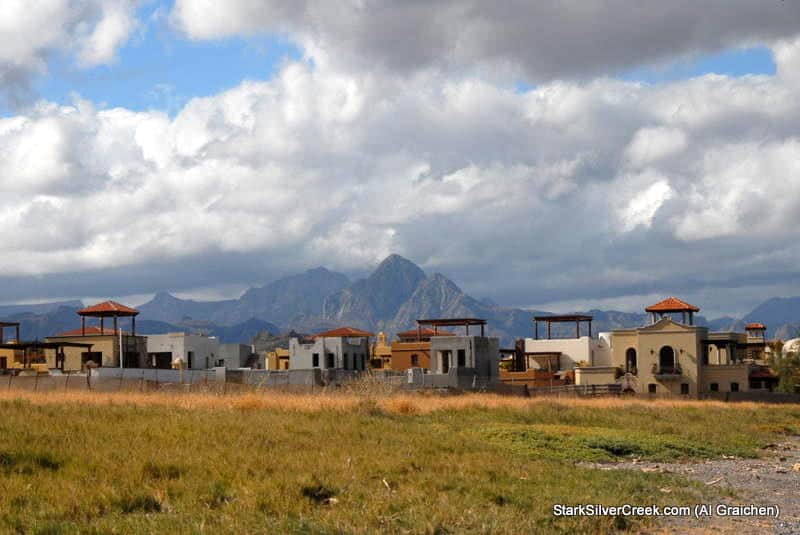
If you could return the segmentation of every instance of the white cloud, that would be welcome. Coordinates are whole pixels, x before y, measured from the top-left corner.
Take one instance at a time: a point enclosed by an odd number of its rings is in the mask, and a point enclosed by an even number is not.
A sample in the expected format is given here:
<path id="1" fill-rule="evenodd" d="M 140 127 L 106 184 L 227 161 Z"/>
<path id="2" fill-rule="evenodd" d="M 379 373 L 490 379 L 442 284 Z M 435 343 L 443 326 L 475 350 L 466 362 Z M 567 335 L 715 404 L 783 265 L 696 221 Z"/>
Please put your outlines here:
<path id="1" fill-rule="evenodd" d="M 13 100 L 21 97 L 26 92 L 29 76 L 46 72 L 48 58 L 53 52 L 62 51 L 75 55 L 80 64 L 88 66 L 106 63 L 112 60 L 118 47 L 126 41 L 135 24 L 135 10 L 138 0 L 38 0 L 34 2 L 26 0 L 4 0 L 0 5 L 0 41 L 3 45 L 0 49 L 0 88 Z"/>
<path id="2" fill-rule="evenodd" d="M 677 155 L 687 147 L 686 135 L 680 129 L 660 127 L 662 128 L 644 128 L 637 131 L 626 151 L 626 155 L 633 166 L 644 166 L 662 159 Z"/>
<path id="3" fill-rule="evenodd" d="M 668 200 L 673 197 L 673 191 L 667 180 L 661 179 L 651 184 L 642 190 L 635 193 L 633 197 L 629 199 L 619 214 L 623 231 L 630 231 L 641 225 L 646 227 L 650 227 L 654 217 L 659 208 Z"/>
<path id="4" fill-rule="evenodd" d="M 712 75 L 654 86 L 602 78 L 587 82 L 552 81 L 520 94 L 501 81 L 435 68 L 411 71 L 342 69 L 334 62 L 287 62 L 271 81 L 244 82 L 224 93 L 190 100 L 173 118 L 158 112 L 98 108 L 79 100 L 69 107 L 41 103 L 24 115 L 0 120 L 0 220 L 4 233 L 0 277 L 174 266 L 159 275 L 179 284 L 207 264 L 231 266 L 245 255 L 266 265 L 283 262 L 285 269 L 323 264 L 356 271 L 393 251 L 448 273 L 483 295 L 511 294 L 513 302 L 524 303 L 526 291 L 543 299 L 558 292 L 565 301 L 581 294 L 650 295 L 657 281 L 732 280 L 764 272 L 771 263 L 769 252 L 780 246 L 797 261 L 800 252 L 786 245 L 795 242 L 800 219 L 799 142 L 800 105 L 791 72 L 795 44 L 776 44 L 779 75 L 734 78 Z M 201 37 L 241 31 L 233 8 L 219 27 L 215 11 L 221 3 L 207 4 L 208 27 L 191 30 Z M 114 32 L 87 57 L 107 58 Z M 253 32 L 261 28 L 260 11 L 249 14 Z M 297 3 L 299 12 L 317 13 L 309 4 Z M 791 276 L 794 264 L 786 261 L 781 274 Z M 199 5 L 177 2 L 176 11 Z M 753 252 L 745 264 L 742 250 Z"/>

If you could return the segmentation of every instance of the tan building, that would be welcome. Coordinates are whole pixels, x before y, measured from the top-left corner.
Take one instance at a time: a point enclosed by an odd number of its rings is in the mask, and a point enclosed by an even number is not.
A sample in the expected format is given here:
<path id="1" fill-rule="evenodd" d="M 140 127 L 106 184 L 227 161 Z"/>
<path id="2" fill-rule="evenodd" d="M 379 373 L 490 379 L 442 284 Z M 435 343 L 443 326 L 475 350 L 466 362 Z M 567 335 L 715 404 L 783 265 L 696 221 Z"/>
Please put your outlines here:
<path id="1" fill-rule="evenodd" d="M 697 398 L 707 393 L 748 391 L 752 388 L 768 389 L 772 383 L 769 371 L 762 366 L 766 348 L 765 327 L 761 324 L 748 324 L 746 333 L 728 332 L 709 332 L 708 328 L 694 325 L 694 316 L 700 309 L 677 298 L 671 297 L 645 309 L 650 315 L 650 324 L 635 328 L 617 329 L 609 333 L 600 333 L 598 340 L 581 335 L 579 326 L 573 339 L 550 339 L 548 326 L 548 339 L 526 339 L 526 354 L 548 351 L 560 355 L 560 369 L 574 368 L 575 384 L 600 384 L 621 383 L 624 390 L 630 390 L 640 394 L 679 396 Z M 562 321 L 564 317 L 539 317 L 537 321 Z M 580 321 L 592 321 L 587 317 L 581 317 Z"/>
<path id="2" fill-rule="evenodd" d="M 288 370 L 290 366 L 290 357 L 288 349 L 280 348 L 276 348 L 274 351 L 266 352 L 265 358 L 266 362 L 266 369 L 275 371 Z"/>
<path id="3" fill-rule="evenodd" d="M 63 353 L 63 363 L 57 363 L 54 355 L 48 355 L 48 367 L 71 371 L 83 370 L 90 361 L 98 366 L 113 367 L 140 368 L 151 367 L 147 361 L 147 337 L 135 335 L 135 318 L 139 311 L 112 301 L 107 301 L 81 310 L 77 312 L 81 319 L 81 328 L 61 333 L 47 338 L 46 342 L 68 344 L 92 344 L 91 352 L 81 347 L 65 347 Z M 131 319 L 131 331 L 126 333 L 119 329 L 118 318 L 127 317 Z M 99 319 L 99 326 L 86 326 L 86 317 Z M 112 318 L 112 328 L 106 328 L 104 322 L 106 318 Z"/>
<path id="4" fill-rule="evenodd" d="M 428 328 L 420 328 L 397 333 L 397 340 L 388 344 L 384 333 L 379 333 L 376 344 L 373 348 L 372 368 L 402 371 L 412 368 L 430 369 L 430 359 L 431 337 L 436 336 L 454 336 L 452 332 Z"/>
<path id="5" fill-rule="evenodd" d="M 694 315 L 699 308 L 672 297 L 645 309 L 651 314 L 652 324 L 638 328 L 613 330 L 611 334 L 611 364 L 626 373 L 625 386 L 639 393 L 679 395 L 697 398 L 709 392 L 731 392 L 746 391 L 750 389 L 750 373 L 754 366 L 752 361 L 753 355 L 763 355 L 766 342 L 763 336 L 757 338 L 746 333 L 726 332 L 710 332 L 707 328 L 694 325 Z M 675 320 L 676 315 L 681 318 L 680 322 Z"/>

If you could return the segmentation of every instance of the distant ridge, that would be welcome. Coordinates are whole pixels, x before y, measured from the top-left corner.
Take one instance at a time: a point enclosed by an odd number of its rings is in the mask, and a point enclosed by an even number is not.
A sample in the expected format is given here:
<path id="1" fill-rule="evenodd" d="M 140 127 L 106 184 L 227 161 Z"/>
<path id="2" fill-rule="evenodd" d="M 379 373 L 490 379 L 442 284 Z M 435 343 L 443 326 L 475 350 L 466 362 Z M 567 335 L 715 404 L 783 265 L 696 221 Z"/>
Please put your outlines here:
<path id="1" fill-rule="evenodd" d="M 184 300 L 165 292 L 158 293 L 148 302 L 140 306 L 139 331 L 154 333 L 181 330 L 214 334 L 228 341 L 247 342 L 259 332 L 269 332 L 274 336 L 294 329 L 300 332 L 313 333 L 347 325 L 375 332 L 383 331 L 388 335 L 415 327 L 415 320 L 424 317 L 480 317 L 489 320 L 489 334 L 501 337 L 503 343 L 508 345 L 514 338 L 532 335 L 532 316 L 549 312 L 503 307 L 488 299 L 479 300 L 467 294 L 454 282 L 441 273 L 429 275 L 413 262 L 394 253 L 385 259 L 366 277 L 352 283 L 345 275 L 320 267 L 279 279 L 263 286 L 249 289 L 240 298 L 217 301 Z M 694 322 L 715 331 L 742 331 L 746 322 L 758 321 L 766 324 L 770 337 L 793 338 L 800 334 L 800 297 L 777 297 L 766 300 L 743 318 L 724 317 L 710 320 L 698 315 Z M 78 300 L 43 304 L 0 306 L 0 318 L 22 318 L 24 337 L 42 338 L 60 330 L 74 328 L 76 321 L 75 311 L 84 305 Z M 648 321 L 647 314 L 594 309 L 584 312 L 594 316 L 593 333 L 643 325 Z M 574 327 L 554 327 L 554 336 L 571 336 Z"/>

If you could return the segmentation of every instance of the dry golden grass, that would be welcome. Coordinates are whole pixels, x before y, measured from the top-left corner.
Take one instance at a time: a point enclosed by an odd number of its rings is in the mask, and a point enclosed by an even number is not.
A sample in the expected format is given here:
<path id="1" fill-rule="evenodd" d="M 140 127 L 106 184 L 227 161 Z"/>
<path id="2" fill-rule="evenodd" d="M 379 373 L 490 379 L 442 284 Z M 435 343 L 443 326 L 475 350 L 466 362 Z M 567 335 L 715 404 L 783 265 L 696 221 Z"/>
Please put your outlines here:
<path id="1" fill-rule="evenodd" d="M 370 404 L 389 413 L 405 415 L 427 414 L 441 411 L 482 410 L 516 410 L 525 411 L 543 404 L 560 405 L 565 407 L 622 410 L 637 407 L 649 407 L 657 409 L 682 408 L 709 408 L 735 410 L 751 410 L 765 407 L 765 404 L 747 402 L 734 404 L 716 401 L 680 400 L 653 400 L 622 398 L 532 398 L 512 397 L 480 393 L 451 396 L 405 393 L 401 394 L 367 395 L 352 392 L 334 393 L 299 394 L 279 392 L 256 392 L 225 394 L 201 393 L 187 393 L 89 392 L 83 391 L 58 392 L 1 391 L 0 402 L 21 399 L 36 404 L 58 404 L 71 403 L 89 405 L 104 405 L 127 404 L 142 406 L 169 406 L 186 409 L 205 408 L 240 410 L 273 410 L 293 412 L 347 411 L 358 409 Z"/>
<path id="2" fill-rule="evenodd" d="M 65 535 L 84 533 L 522 533 L 616 533 L 621 524 L 636 530 L 644 526 L 642 519 L 554 518 L 551 509 L 553 503 L 592 503 L 683 504 L 716 499 L 717 487 L 695 485 L 672 474 L 599 470 L 575 465 L 582 461 L 610 461 L 629 458 L 660 461 L 759 456 L 764 445 L 777 443 L 784 435 L 800 433 L 800 407 L 689 401 L 610 399 L 525 399 L 486 394 L 452 395 L 389 393 L 362 384 L 356 392 L 341 388 L 315 394 L 272 392 L 57 392 L 2 391 L 0 397 L 3 419 L 0 428 L 0 533 L 43 533 Z"/>

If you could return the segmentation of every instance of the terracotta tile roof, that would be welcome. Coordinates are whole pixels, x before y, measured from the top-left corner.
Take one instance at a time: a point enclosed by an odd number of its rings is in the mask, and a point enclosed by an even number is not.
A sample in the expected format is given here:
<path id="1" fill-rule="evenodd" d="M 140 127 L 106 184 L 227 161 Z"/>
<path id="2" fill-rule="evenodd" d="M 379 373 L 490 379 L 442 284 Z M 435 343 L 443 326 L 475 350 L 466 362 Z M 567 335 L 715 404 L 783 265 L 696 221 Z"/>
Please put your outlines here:
<path id="1" fill-rule="evenodd" d="M 767 328 L 764 324 L 756 322 L 757 323 L 750 323 L 745 326 L 746 331 L 747 330 L 767 330 Z"/>
<path id="2" fill-rule="evenodd" d="M 86 326 L 85 331 L 86 336 L 111 335 L 118 335 L 118 332 L 115 332 L 113 328 L 105 328 L 101 331 L 100 327 L 96 326 Z M 54 337 L 67 337 L 82 336 L 83 332 L 81 328 L 77 328 L 72 330 L 66 331 L 53 336 Z"/>
<path id="3" fill-rule="evenodd" d="M 79 310 L 78 315 L 110 315 L 131 316 L 136 315 L 140 312 L 133 308 L 121 304 L 110 300 Z"/>
<path id="4" fill-rule="evenodd" d="M 699 308 L 674 297 L 670 297 L 645 309 L 648 312 L 682 312 L 684 311 L 699 312 Z"/>
<path id="5" fill-rule="evenodd" d="M 376 336 L 372 333 L 351 327 L 342 327 L 317 334 L 314 338 L 326 337 L 326 338 L 349 337 L 371 337 Z"/>
<path id="6" fill-rule="evenodd" d="M 442 330 L 436 331 L 430 328 L 422 328 L 418 333 L 418 329 L 414 329 L 402 332 L 398 332 L 397 335 L 400 338 L 416 338 L 420 333 L 422 337 L 431 337 L 436 335 L 441 336 L 454 336 L 454 333 L 447 331 Z"/>

